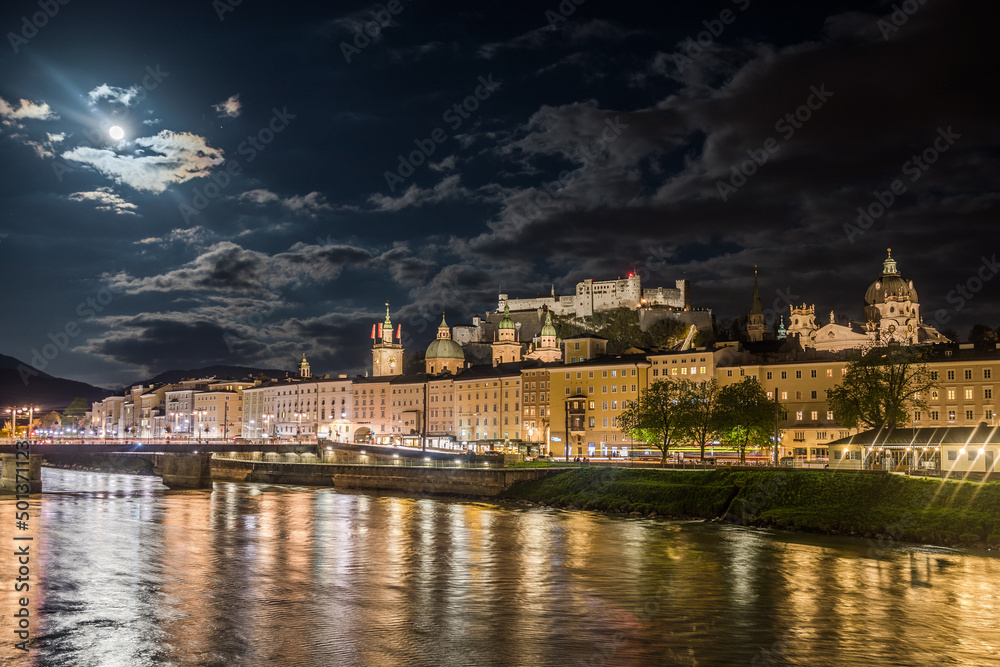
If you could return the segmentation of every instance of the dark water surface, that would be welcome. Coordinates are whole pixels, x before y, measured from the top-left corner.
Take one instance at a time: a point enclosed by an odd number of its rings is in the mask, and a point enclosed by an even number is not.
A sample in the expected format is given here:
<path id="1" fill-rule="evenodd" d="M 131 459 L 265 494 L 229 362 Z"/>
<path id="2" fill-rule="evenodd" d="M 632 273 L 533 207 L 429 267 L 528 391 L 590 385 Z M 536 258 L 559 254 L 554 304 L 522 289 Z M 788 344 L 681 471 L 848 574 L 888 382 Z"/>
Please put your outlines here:
<path id="1" fill-rule="evenodd" d="M 863 540 L 770 533 L 694 522 L 670 522 L 474 502 L 347 493 L 324 489 L 217 483 L 213 491 L 168 492 L 157 479 L 44 469 L 45 496 L 32 502 L 30 531 L 15 530 L 13 498 L 0 497 L 0 567 L 2 573 L 0 663 L 55 666 L 234 665 L 977 665 L 1000 664 L 1000 560 L 987 555 L 907 546 L 880 549 Z M 32 535 L 30 611 L 34 645 L 29 655 L 14 648 L 16 559 L 13 555 L 13 535 Z"/>

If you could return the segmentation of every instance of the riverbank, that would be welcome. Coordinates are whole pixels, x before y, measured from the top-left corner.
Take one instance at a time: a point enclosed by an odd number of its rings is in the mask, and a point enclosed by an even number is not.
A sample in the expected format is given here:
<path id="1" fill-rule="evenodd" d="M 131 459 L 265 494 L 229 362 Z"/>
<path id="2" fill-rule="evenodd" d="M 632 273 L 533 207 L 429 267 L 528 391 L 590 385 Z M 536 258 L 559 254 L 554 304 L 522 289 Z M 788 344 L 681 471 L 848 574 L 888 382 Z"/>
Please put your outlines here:
<path id="1" fill-rule="evenodd" d="M 141 475 L 148 476 L 156 475 L 152 461 L 144 457 L 80 454 L 59 454 L 58 456 L 46 457 L 41 464 L 46 467 L 92 472 Z"/>
<path id="2" fill-rule="evenodd" d="M 745 525 L 934 544 L 943 546 L 1000 547 L 1000 483 L 976 483 L 910 478 L 898 475 L 816 471 L 671 471 L 611 468 L 587 468 L 568 471 L 539 480 L 514 483 L 501 497 L 559 507 L 664 517 L 717 519 Z"/>

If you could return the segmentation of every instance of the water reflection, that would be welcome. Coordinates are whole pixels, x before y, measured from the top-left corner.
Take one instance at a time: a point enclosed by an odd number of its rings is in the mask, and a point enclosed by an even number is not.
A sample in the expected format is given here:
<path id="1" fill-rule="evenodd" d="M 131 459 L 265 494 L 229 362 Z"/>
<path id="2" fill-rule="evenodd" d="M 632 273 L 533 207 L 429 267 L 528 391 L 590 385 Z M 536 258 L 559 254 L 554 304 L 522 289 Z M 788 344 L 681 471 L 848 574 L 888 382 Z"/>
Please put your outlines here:
<path id="1" fill-rule="evenodd" d="M 694 522 L 666 522 L 448 500 L 340 493 L 333 490 L 222 483 L 210 491 L 168 492 L 155 479 L 45 470 L 46 497 L 31 502 L 36 532 L 30 612 L 36 641 L 28 659 L 13 647 L 11 614 L 16 608 L 16 593 L 4 585 L 0 605 L 8 630 L 0 651 L 4 664 L 63 665 L 331 665 L 802 664 L 989 664 L 998 652 L 995 618 L 1000 607 L 997 558 L 935 549 L 897 549 L 872 557 L 865 542 L 841 538 L 774 534 Z M 5 557 L 0 566 L 8 583 L 16 576 L 14 558 Z M 0 521 L 0 540 L 12 544 L 12 520 Z M 4 515 L 13 518 L 13 499 L 0 499 Z"/>

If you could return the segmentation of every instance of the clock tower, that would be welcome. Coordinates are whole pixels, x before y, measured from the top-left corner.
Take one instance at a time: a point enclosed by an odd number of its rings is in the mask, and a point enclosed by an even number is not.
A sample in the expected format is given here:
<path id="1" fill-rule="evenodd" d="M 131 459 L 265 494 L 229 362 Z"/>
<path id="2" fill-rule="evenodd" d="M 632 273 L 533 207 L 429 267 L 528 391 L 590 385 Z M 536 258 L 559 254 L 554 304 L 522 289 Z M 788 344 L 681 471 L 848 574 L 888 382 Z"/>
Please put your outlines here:
<path id="1" fill-rule="evenodd" d="M 389 304 L 386 302 L 386 314 L 384 322 L 380 325 L 373 325 L 372 337 L 375 342 L 372 349 L 373 369 L 373 377 L 398 375 L 402 374 L 403 348 L 400 342 L 393 342 L 401 339 L 401 330 L 394 334 L 389 312 Z"/>

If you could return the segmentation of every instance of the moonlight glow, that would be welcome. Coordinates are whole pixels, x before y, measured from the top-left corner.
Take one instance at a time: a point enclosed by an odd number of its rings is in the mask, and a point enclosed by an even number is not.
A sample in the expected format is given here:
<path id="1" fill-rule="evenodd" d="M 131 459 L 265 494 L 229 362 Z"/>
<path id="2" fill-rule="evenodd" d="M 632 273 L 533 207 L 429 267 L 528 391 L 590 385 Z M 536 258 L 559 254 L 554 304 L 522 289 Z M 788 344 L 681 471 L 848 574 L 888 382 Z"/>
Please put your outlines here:
<path id="1" fill-rule="evenodd" d="M 114 125 L 109 130 L 109 134 L 112 139 L 116 141 L 120 141 L 124 136 L 124 130 L 120 126 Z"/>

